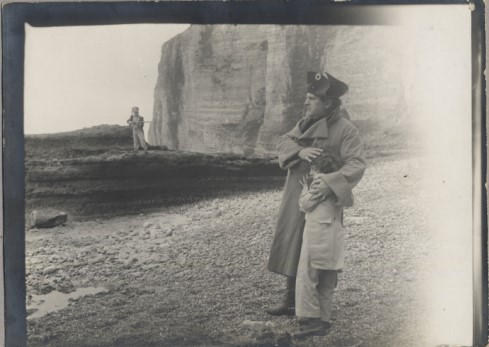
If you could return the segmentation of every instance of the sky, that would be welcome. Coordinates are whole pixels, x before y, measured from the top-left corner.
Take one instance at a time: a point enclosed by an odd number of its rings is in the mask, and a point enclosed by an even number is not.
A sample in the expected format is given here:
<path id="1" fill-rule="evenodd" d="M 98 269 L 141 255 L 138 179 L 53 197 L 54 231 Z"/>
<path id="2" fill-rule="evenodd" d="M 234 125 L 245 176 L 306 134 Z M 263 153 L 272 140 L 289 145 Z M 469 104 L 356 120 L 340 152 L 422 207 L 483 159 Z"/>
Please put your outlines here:
<path id="1" fill-rule="evenodd" d="M 52 133 L 75 130 L 102 124 L 116 124 L 125 125 L 130 113 L 132 106 L 139 106 L 140 114 L 149 122 L 152 118 L 154 88 L 156 84 L 162 44 L 190 26 L 187 24 L 133 24 L 125 25 L 85 26 L 37 28 L 26 25 L 25 96 L 24 134 Z"/>

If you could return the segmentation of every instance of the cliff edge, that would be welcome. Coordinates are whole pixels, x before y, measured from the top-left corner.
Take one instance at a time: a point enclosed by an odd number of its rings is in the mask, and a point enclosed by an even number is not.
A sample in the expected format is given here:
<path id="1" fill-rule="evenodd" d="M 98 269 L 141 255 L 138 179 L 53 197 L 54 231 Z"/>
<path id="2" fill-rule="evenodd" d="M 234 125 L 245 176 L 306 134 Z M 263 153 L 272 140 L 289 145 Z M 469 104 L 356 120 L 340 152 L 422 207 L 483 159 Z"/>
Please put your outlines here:
<path id="1" fill-rule="evenodd" d="M 351 87 L 342 104 L 353 121 L 361 125 L 363 121 L 386 125 L 406 116 L 405 90 L 402 85 L 400 48 L 403 41 L 393 27 L 251 25 L 192 25 L 189 29 L 163 44 L 158 78 L 154 93 L 153 121 L 149 129 L 149 142 L 153 145 L 166 145 L 170 148 L 205 153 L 270 154 L 274 152 L 277 138 L 292 127 L 301 117 L 306 90 L 306 72 L 310 70 L 327 71 L 348 83 Z"/>

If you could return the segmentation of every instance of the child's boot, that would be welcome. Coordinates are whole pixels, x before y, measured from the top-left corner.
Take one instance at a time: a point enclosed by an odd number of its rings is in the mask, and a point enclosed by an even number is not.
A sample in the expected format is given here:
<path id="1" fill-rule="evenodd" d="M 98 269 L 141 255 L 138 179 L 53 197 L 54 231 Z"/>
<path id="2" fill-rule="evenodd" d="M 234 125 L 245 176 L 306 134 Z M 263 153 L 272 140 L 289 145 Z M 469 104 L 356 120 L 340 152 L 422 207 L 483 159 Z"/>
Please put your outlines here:
<path id="1" fill-rule="evenodd" d="M 331 327 L 331 323 L 322 321 L 320 318 L 304 318 L 299 321 L 301 325 L 300 329 L 295 333 L 291 335 L 297 339 L 301 339 L 306 338 L 312 336 L 325 336 Z"/>

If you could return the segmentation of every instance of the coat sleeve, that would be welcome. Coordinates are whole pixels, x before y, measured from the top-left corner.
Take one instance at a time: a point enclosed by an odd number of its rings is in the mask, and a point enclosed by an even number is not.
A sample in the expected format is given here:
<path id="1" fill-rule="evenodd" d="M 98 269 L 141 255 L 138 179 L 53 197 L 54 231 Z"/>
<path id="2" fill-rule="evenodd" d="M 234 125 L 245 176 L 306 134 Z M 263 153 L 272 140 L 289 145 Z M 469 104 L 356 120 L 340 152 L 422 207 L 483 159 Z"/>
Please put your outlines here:
<path id="1" fill-rule="evenodd" d="M 279 165 L 282 169 L 286 170 L 292 167 L 302 160 L 298 157 L 298 153 L 305 148 L 297 143 L 298 138 L 302 133 L 299 127 L 300 121 L 293 129 L 279 138 L 277 146 L 278 157 Z"/>
<path id="2" fill-rule="evenodd" d="M 366 168 L 366 163 L 364 146 L 360 138 L 358 130 L 353 126 L 352 126 L 345 129 L 340 148 L 340 155 L 345 164 L 343 166 L 339 171 L 325 175 L 323 179 L 326 184 L 332 189 L 336 196 L 337 200 L 337 205 L 347 207 L 353 205 L 353 199 L 352 190 L 358 183 L 363 176 Z"/>

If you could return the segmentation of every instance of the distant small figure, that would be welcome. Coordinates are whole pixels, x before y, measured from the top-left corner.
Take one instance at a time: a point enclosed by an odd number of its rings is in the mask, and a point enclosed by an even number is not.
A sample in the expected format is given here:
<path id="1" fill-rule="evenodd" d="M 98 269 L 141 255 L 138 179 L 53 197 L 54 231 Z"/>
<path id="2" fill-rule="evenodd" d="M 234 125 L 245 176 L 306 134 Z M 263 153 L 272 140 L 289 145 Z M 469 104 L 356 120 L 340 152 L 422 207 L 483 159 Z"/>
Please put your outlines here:
<path id="1" fill-rule="evenodd" d="M 146 153 L 148 149 L 148 145 L 145 140 L 143 126 L 144 128 L 144 118 L 139 115 L 139 108 L 135 106 L 131 111 L 131 116 L 127 122 L 132 128 L 134 145 L 134 151 L 137 152 L 140 146 L 144 148 L 144 153 Z"/>

